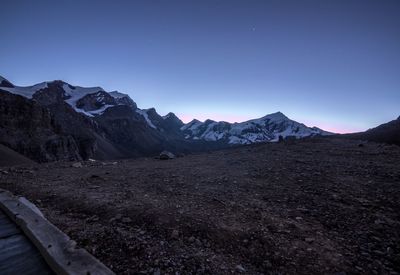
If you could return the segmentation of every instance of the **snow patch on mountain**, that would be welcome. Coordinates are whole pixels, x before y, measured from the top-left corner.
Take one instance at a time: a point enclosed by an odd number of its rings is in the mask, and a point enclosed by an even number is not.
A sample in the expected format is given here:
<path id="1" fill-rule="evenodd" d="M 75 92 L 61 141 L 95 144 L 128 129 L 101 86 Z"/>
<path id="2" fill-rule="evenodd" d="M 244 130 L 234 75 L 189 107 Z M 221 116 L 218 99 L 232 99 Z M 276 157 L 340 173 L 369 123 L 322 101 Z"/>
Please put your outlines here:
<path id="1" fill-rule="evenodd" d="M 105 105 L 100 108 L 96 110 L 90 111 L 86 111 L 77 107 L 77 102 L 86 95 L 93 94 L 103 91 L 104 93 L 104 90 L 100 87 L 88 87 L 72 86 L 66 83 L 63 85 L 63 89 L 65 93 L 66 98 L 68 98 L 64 101 L 71 106 L 76 112 L 81 113 L 87 116 L 92 117 L 96 115 L 102 114 L 108 107 L 112 107 L 114 105 Z M 97 100 L 101 100 L 100 96 Z"/>
<path id="2" fill-rule="evenodd" d="M 47 88 L 47 82 L 43 82 L 32 86 L 20 87 L 22 86 L 16 86 L 12 88 L 6 87 L 1 87 L 1 89 L 9 92 L 15 94 L 23 96 L 27 98 L 32 99 L 33 95 L 39 90 Z M 3 78 L 3 80 L 7 80 Z M 0 84 L 2 81 L 1 79 Z"/>
<path id="3" fill-rule="evenodd" d="M 155 129 L 157 129 L 157 127 L 153 124 L 149 118 L 147 113 L 148 109 L 142 109 L 144 110 L 138 109 L 136 109 L 136 112 L 144 117 L 144 118 L 149 126 Z"/>
<path id="4" fill-rule="evenodd" d="M 89 94 L 93 94 L 98 92 L 100 91 L 104 91 L 102 88 L 98 87 L 94 87 L 88 88 L 76 86 L 72 86 L 68 84 L 64 84 L 63 87 L 65 94 L 68 98 L 64 101 L 67 103 L 76 110 L 77 109 L 76 104 L 78 100 Z"/>
<path id="5" fill-rule="evenodd" d="M 90 113 L 89 111 L 90 115 L 94 116 L 95 115 L 100 115 L 104 113 L 107 108 L 115 106 L 116 105 L 105 105 L 100 108 L 96 110 L 90 111 Z"/>
<path id="6" fill-rule="evenodd" d="M 98 109 L 90 111 L 86 111 L 82 109 L 78 108 L 74 108 L 75 111 L 79 113 L 83 114 L 89 117 L 92 117 L 103 114 L 106 110 L 107 108 L 115 106 L 116 105 L 104 105 Z"/>

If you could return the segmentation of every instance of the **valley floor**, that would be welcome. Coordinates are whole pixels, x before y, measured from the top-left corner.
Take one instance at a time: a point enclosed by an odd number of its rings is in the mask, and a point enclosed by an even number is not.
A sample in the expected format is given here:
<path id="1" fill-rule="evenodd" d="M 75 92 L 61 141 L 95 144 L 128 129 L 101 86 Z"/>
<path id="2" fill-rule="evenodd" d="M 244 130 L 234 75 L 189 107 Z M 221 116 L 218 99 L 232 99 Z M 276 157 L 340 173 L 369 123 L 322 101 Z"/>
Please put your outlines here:
<path id="1" fill-rule="evenodd" d="M 360 142 L 327 138 L 297 141 L 292 144 L 261 144 L 208 153 L 192 155 L 165 161 L 147 158 L 114 162 L 82 162 L 83 167 L 73 167 L 71 163 L 55 163 L 24 167 L 0 168 L 0 187 L 27 197 L 43 211 L 48 219 L 118 274 L 229 274 L 234 273 L 263 274 L 400 274 L 400 147 L 370 143 L 359 146 Z"/>

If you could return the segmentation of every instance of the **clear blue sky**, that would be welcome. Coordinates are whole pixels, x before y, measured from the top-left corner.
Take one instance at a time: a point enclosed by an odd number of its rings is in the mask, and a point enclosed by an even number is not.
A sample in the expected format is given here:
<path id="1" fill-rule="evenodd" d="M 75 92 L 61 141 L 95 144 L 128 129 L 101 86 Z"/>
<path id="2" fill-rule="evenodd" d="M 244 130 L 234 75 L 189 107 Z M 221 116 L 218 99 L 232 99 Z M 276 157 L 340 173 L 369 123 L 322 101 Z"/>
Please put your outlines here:
<path id="1" fill-rule="evenodd" d="M 76 1 L 2 0 L 0 4 L 0 74 L 18 85 L 28 85 L 47 80 L 60 79 L 80 86 L 101 86 L 107 90 L 116 90 L 127 93 L 143 108 L 155 107 L 160 114 L 172 111 L 187 121 L 193 118 L 239 121 L 262 116 L 279 110 L 291 118 L 311 126 L 315 125 L 330 130 L 343 132 L 364 130 L 400 116 L 400 1 L 370 0 L 318 0 L 206 1 L 145 0 L 141 1 Z"/>

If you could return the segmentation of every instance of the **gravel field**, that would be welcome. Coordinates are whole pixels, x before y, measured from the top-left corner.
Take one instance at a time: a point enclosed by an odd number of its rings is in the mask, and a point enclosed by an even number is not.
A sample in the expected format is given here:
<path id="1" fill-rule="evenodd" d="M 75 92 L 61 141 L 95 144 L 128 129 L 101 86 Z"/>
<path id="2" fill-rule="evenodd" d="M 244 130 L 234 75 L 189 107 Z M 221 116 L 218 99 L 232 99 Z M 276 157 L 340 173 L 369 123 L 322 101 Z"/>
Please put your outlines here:
<path id="1" fill-rule="evenodd" d="M 253 274 L 400 274 L 400 147 L 340 139 L 327 138 L 302 140 L 286 143 L 260 144 L 186 156 L 170 160 L 146 158 L 109 162 L 90 161 L 77 163 L 62 162 L 28 166 L 0 167 L 0 187 L 26 197 L 33 202 L 43 211 L 47 218 L 118 274 L 230 274 L 234 273 Z"/>

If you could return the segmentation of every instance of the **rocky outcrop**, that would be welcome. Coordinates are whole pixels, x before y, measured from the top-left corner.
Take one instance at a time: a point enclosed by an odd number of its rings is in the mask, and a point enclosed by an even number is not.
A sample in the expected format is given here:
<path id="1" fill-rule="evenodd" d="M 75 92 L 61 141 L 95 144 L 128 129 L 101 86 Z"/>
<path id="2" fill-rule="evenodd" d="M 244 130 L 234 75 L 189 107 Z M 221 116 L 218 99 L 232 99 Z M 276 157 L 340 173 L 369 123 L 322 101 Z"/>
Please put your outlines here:
<path id="1" fill-rule="evenodd" d="M 62 132 L 60 125 L 57 124 L 54 118 L 48 110 L 37 103 L 17 95 L 11 94 L 0 89 L 0 143 L 34 160 L 41 162 L 60 160 L 77 160 L 81 159 L 78 146 L 73 137 Z"/>
<path id="2" fill-rule="evenodd" d="M 172 153 L 168 151 L 162 151 L 159 156 L 160 161 L 161 160 L 165 160 L 174 159 L 175 157 L 176 156 Z"/>

